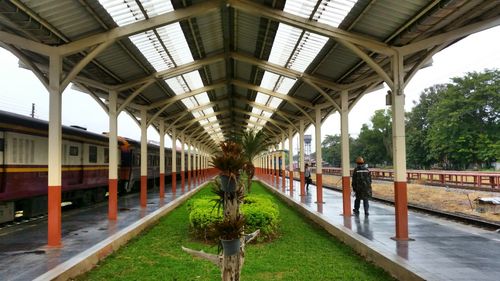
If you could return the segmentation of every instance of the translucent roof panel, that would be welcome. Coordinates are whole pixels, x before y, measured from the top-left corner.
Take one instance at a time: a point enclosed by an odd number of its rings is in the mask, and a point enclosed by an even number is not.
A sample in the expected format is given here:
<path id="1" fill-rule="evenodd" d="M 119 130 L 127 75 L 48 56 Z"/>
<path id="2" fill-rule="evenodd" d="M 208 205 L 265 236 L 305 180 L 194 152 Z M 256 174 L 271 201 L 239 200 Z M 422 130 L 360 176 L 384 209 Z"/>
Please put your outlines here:
<path id="1" fill-rule="evenodd" d="M 338 27 L 341 23 L 357 2 L 357 0 L 333 0 L 328 1 L 321 1 L 326 2 L 325 5 L 320 5 L 317 12 L 315 14 L 315 18 L 318 22 L 328 24 L 333 26 Z"/>
<path id="2" fill-rule="evenodd" d="M 283 100 L 275 97 L 272 97 L 269 102 L 269 107 L 274 108 L 278 108 L 279 104 L 280 105 L 282 101 Z"/>
<path id="3" fill-rule="evenodd" d="M 259 104 L 266 105 L 268 101 L 270 96 L 262 93 L 258 92 L 255 99 L 255 102 Z"/>

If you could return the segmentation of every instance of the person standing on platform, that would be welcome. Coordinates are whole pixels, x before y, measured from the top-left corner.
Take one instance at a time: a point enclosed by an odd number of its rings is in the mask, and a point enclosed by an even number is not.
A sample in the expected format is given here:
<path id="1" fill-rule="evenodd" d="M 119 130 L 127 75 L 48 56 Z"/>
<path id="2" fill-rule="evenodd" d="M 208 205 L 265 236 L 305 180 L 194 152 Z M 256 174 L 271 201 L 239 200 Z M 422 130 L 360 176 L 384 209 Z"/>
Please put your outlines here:
<path id="1" fill-rule="evenodd" d="M 364 163 L 365 163 L 364 159 L 360 156 L 356 158 L 356 163 L 357 165 L 353 172 L 352 179 L 352 187 L 355 194 L 355 200 L 354 207 L 353 211 L 355 215 L 359 215 L 360 201 L 363 200 L 363 204 L 365 215 L 368 216 L 369 214 L 369 199 L 372 195 L 371 178 L 370 172 Z"/>
<path id="2" fill-rule="evenodd" d="M 305 178 L 306 190 L 308 193 L 309 184 L 313 183 L 312 182 L 311 176 L 311 172 L 309 168 L 309 166 L 306 162 L 305 166 L 305 170 L 304 174 Z"/>

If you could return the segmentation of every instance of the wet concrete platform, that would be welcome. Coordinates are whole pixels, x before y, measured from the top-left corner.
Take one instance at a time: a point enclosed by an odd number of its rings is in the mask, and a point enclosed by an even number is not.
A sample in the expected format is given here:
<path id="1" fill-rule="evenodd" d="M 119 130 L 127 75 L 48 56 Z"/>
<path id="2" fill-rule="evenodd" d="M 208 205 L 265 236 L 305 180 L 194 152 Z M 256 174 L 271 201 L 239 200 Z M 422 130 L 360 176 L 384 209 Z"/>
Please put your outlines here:
<path id="1" fill-rule="evenodd" d="M 278 186 L 262 179 L 261 182 L 267 183 L 269 189 L 287 201 L 298 210 L 322 226 L 328 231 L 352 247 L 359 253 L 385 269 L 400 280 L 441 280 L 472 281 L 487 280 L 496 281 L 500 280 L 500 233 L 454 222 L 421 213 L 409 211 L 409 233 L 410 241 L 397 241 L 390 238 L 395 236 L 395 207 L 376 202 L 370 202 L 370 216 L 364 216 L 362 209 L 359 216 L 343 217 L 342 212 L 342 196 L 340 192 L 324 188 L 323 193 L 324 204 L 316 204 L 316 186 L 310 185 L 309 190 L 305 196 L 300 196 L 300 183 L 295 180 L 291 195 L 287 178 L 284 192 L 279 179 Z M 354 205 L 353 197 L 350 205 Z"/>
<path id="2" fill-rule="evenodd" d="M 499 233 L 457 223 L 419 213 L 409 212 L 409 234 L 413 241 L 396 241 L 390 238 L 395 235 L 394 207 L 375 202 L 370 202 L 370 217 L 362 215 L 347 217 L 342 216 L 342 198 L 339 192 L 323 188 L 324 204 L 316 204 L 316 187 L 312 184 L 306 196 L 300 196 L 299 182 L 295 181 L 292 195 L 287 182 L 284 193 L 281 185 L 276 186 L 267 183 L 269 188 L 306 216 L 313 220 L 368 259 L 385 269 L 400 280 L 455 280 L 459 281 L 480 280 L 500 280 L 500 237 Z M 62 224 L 62 248 L 46 248 L 47 234 L 47 225 L 45 219 L 6 228 L 0 229 L 0 280 L 65 280 L 89 269 L 101 259 L 125 243 L 140 231 L 180 204 L 199 189 L 181 192 L 178 183 L 178 191 L 174 197 L 170 189 L 166 187 L 166 196 L 164 200 L 160 200 L 157 193 L 148 192 L 148 204 L 146 208 L 139 207 L 139 194 L 119 198 L 119 212 L 117 221 L 108 221 L 107 216 L 107 203 L 63 213 Z"/>
<path id="3" fill-rule="evenodd" d="M 141 209 L 139 193 L 129 195 L 119 198 L 118 207 L 119 211 L 117 221 L 108 221 L 108 206 L 107 202 L 62 213 L 62 247 L 54 248 L 47 247 L 47 222 L 46 218 L 0 229 L 0 281 L 50 280 L 65 280 L 90 268 L 101 259 L 125 243 L 139 232 L 157 220 L 163 215 L 183 202 L 198 190 L 194 188 L 183 192 L 178 182 L 175 196 L 172 192 L 170 186 L 165 186 L 165 198 L 160 200 L 158 192 L 148 191 L 147 207 Z"/>

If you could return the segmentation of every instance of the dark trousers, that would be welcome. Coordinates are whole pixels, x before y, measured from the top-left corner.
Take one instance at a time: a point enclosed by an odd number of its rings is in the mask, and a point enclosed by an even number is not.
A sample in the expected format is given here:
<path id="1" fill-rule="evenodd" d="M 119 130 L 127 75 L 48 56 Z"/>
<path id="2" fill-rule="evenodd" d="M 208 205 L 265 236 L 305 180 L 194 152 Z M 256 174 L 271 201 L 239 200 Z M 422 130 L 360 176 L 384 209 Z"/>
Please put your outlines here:
<path id="1" fill-rule="evenodd" d="M 363 200 L 363 205 L 365 214 L 366 213 L 368 213 L 369 207 L 369 202 L 368 198 L 365 199 L 355 198 L 354 206 L 354 210 L 355 212 L 359 212 L 360 205 L 360 201 Z"/>

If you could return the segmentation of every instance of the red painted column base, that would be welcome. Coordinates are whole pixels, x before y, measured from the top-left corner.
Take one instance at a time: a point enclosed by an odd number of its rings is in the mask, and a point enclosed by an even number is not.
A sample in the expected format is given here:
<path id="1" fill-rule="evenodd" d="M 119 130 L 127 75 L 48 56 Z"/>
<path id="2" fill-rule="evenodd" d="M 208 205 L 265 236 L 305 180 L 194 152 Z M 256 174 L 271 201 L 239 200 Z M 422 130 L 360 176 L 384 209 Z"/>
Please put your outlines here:
<path id="1" fill-rule="evenodd" d="M 305 174 L 304 172 L 300 172 L 300 194 L 301 196 L 305 196 Z"/>
<path id="2" fill-rule="evenodd" d="M 116 179 L 108 179 L 108 195 L 109 193 L 108 202 L 108 219 L 111 220 L 116 220 L 117 218 L 118 205 L 117 194 L 118 180 Z"/>
<path id="3" fill-rule="evenodd" d="M 317 197 L 317 203 L 322 204 L 324 203 L 323 198 L 322 180 L 322 174 L 316 174 L 316 179 Z"/>
<path id="4" fill-rule="evenodd" d="M 180 173 L 181 179 L 181 187 L 183 193 L 185 189 L 185 171 L 181 171 Z"/>
<path id="5" fill-rule="evenodd" d="M 171 182 L 172 188 L 172 192 L 175 193 L 176 193 L 176 185 L 177 181 L 176 176 L 176 172 L 172 172 L 171 178 L 172 180 L 172 184 Z"/>
<path id="6" fill-rule="evenodd" d="M 395 209 L 396 237 L 393 238 L 396 240 L 409 240 L 408 233 L 408 209 L 407 202 L 408 204 L 407 197 L 407 182 L 394 182 L 395 200 Z"/>
<path id="7" fill-rule="evenodd" d="M 61 247 L 61 186 L 48 186 L 48 247 Z"/>
<path id="8" fill-rule="evenodd" d="M 191 171 L 188 171 L 188 190 L 190 190 L 191 186 Z"/>
<path id="9" fill-rule="evenodd" d="M 294 180 L 293 175 L 293 171 L 289 171 L 289 185 L 290 193 L 292 196 L 293 192 L 293 186 Z"/>
<path id="10" fill-rule="evenodd" d="M 350 198 L 351 194 L 350 181 L 350 177 L 348 176 L 343 176 L 342 179 L 342 186 L 343 206 L 343 215 L 346 216 L 350 216 L 352 215 L 351 210 L 351 200 Z"/>
<path id="11" fill-rule="evenodd" d="M 160 173 L 160 189 L 159 194 L 160 198 L 164 198 L 165 194 L 165 177 L 164 173 Z"/>
<path id="12" fill-rule="evenodd" d="M 285 192 L 286 184 L 286 170 L 282 170 L 282 192 Z"/>
<path id="13" fill-rule="evenodd" d="M 146 207 L 147 205 L 147 176 L 143 175 L 141 175 L 141 182 L 140 197 L 140 201 L 141 207 Z"/>

